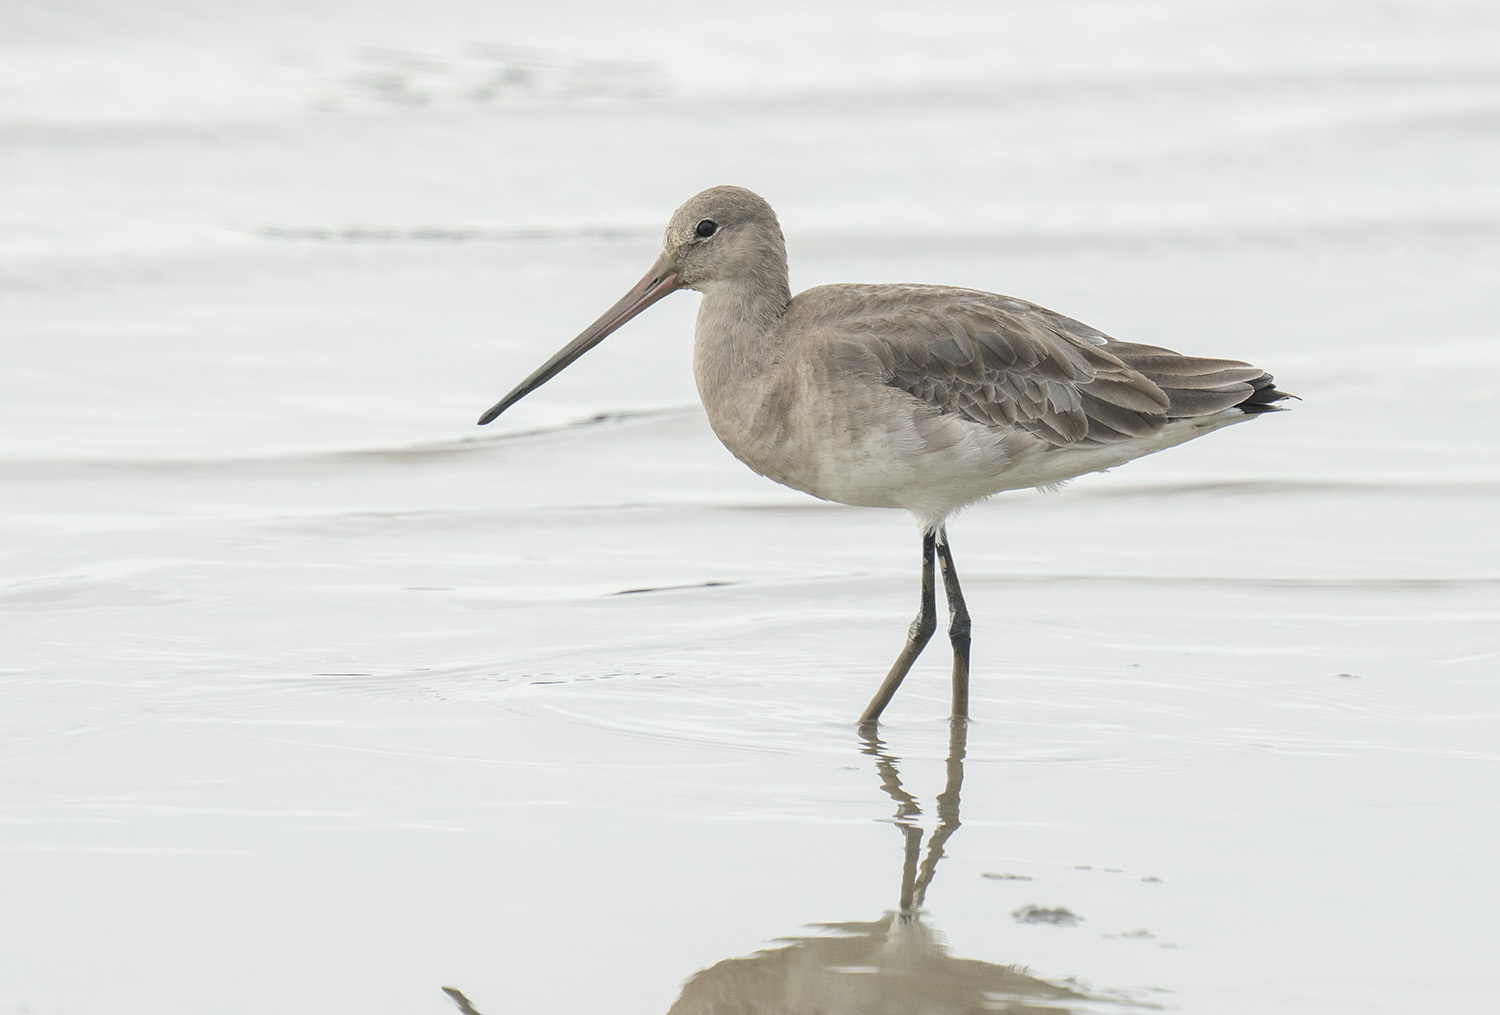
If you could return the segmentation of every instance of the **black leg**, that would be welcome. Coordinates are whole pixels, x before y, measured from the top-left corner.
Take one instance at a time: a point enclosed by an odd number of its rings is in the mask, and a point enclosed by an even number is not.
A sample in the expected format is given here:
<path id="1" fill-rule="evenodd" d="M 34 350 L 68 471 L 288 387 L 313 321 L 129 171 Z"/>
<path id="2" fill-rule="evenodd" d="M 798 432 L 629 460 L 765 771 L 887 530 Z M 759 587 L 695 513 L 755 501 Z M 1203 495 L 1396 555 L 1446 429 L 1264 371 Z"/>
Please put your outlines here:
<path id="1" fill-rule="evenodd" d="M 953 672 L 952 717 L 965 720 L 968 715 L 970 638 L 971 623 L 953 562 L 945 528 L 938 530 L 936 549 L 939 564 L 942 574 L 950 615 L 949 635 L 954 655 Z"/>
<path id="2" fill-rule="evenodd" d="M 910 627 L 906 644 L 877 692 L 860 718 L 860 724 L 875 723 L 891 699 L 936 628 L 934 561 L 936 549 L 936 536 L 934 532 L 925 532 L 923 539 L 922 587 L 919 612 Z M 945 585 L 949 568 L 945 567 Z M 965 614 L 965 631 L 967 631 L 967 614 Z"/>

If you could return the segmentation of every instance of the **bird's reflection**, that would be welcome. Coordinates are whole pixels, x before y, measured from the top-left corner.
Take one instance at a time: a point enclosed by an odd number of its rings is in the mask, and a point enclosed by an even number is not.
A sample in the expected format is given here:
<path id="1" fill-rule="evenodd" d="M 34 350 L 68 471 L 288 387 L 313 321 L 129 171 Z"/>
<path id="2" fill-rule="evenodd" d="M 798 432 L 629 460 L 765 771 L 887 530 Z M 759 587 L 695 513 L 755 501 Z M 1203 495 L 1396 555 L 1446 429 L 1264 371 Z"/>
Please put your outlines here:
<path id="1" fill-rule="evenodd" d="M 817 935 L 783 939 L 777 947 L 717 963 L 691 976 L 667 1015 L 975 1015 L 998 1012 L 1013 1015 L 1069 1015 L 1106 999 L 1033 976 L 1018 966 L 951 956 L 937 932 L 924 921 L 922 906 L 949 838 L 958 830 L 967 732 L 967 721 L 955 718 L 951 721 L 944 790 L 936 797 L 936 823 L 923 849 L 920 802 L 902 786 L 898 762 L 871 725 L 862 729 L 860 751 L 873 760 L 883 790 L 895 804 L 893 823 L 903 837 L 904 849 L 898 908 L 873 921 L 817 924 Z M 463 1015 L 480 1015 L 459 990 L 444 987 Z"/>
<path id="2" fill-rule="evenodd" d="M 954 957 L 923 918 L 922 905 L 947 842 L 960 826 L 959 810 L 967 735 L 967 722 L 957 718 L 951 722 L 945 787 L 936 799 L 937 823 L 923 848 L 920 804 L 902 785 L 897 761 L 871 726 L 862 731 L 861 752 L 873 759 L 884 791 L 896 804 L 894 823 L 904 838 L 904 855 L 898 908 L 871 922 L 844 922 L 817 925 L 823 934 L 786 940 L 781 946 L 715 964 L 691 977 L 667 1015 L 946 1015 L 993 1012 L 1061 1015 L 1072 1010 L 1069 1001 L 1086 1002 L 1090 997 L 1066 986 L 1039 979 L 1014 966 Z"/>

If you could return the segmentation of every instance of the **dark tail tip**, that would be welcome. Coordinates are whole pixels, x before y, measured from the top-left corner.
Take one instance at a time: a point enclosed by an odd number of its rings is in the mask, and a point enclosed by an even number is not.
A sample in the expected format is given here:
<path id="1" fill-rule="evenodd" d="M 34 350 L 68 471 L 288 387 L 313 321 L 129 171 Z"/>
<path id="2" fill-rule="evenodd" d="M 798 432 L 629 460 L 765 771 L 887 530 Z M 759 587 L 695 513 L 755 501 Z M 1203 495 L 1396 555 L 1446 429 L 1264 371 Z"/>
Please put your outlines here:
<path id="1" fill-rule="evenodd" d="M 1299 396 L 1279 390 L 1275 385 L 1274 377 L 1269 374 L 1265 374 L 1251 382 L 1252 392 L 1235 406 L 1246 414 L 1257 414 L 1266 412 L 1281 411 L 1289 407 L 1274 404 L 1286 400 L 1300 400 Z"/>

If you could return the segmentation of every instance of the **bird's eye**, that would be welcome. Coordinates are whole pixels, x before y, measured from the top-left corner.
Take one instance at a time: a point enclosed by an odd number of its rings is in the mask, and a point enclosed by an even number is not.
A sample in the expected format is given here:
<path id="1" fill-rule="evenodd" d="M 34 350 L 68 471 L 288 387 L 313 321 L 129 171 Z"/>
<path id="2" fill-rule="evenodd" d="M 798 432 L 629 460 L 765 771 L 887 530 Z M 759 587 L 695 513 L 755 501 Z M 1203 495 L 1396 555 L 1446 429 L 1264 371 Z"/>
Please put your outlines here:
<path id="1" fill-rule="evenodd" d="M 716 232 L 719 226 L 715 222 L 709 219 L 704 219 L 697 224 L 695 232 L 698 237 L 703 238 L 707 238 L 713 236 Z"/>

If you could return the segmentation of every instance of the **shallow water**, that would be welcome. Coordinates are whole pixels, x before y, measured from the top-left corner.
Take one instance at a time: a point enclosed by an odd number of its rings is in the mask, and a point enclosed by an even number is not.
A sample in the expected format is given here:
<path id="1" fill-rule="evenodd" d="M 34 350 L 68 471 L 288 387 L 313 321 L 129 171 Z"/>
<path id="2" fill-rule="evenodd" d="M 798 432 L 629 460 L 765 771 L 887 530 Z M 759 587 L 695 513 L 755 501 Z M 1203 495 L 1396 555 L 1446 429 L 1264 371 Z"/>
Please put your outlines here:
<path id="1" fill-rule="evenodd" d="M 491 4 L 174 6 L 169 17 L 77 1 L 0 14 L 0 190 L 11 196 L 0 246 L 7 389 L 1 402 L 0 767 L 0 1013 L 456 1011 L 452 987 L 478 1012 L 1399 1012 L 1483 1008 L 1493 948 L 1500 769 L 1500 456 L 1488 377 L 1500 367 L 1500 75 L 1492 65 L 1500 20 L 1483 4 L 1327 5 L 1293 31 L 1269 2 L 1212 15 L 1191 4 L 939 5 L 899 19 L 828 5 L 816 17 L 768 6 L 764 21 L 575 5 L 521 18 Z M 851 722 L 893 658 L 916 604 L 917 537 L 909 518 L 818 503 L 752 476 L 717 445 L 696 405 L 687 352 L 694 297 L 669 299 L 485 431 L 471 420 L 640 276 L 676 203 L 721 181 L 754 186 L 782 212 L 797 288 L 837 280 L 943 281 L 1015 293 L 1127 338 L 1257 361 L 1305 399 L 1294 408 L 1054 492 L 1005 495 L 951 525 L 975 627 L 974 722 L 959 743 L 947 724 L 943 646 L 931 646 L 871 743 Z"/>

